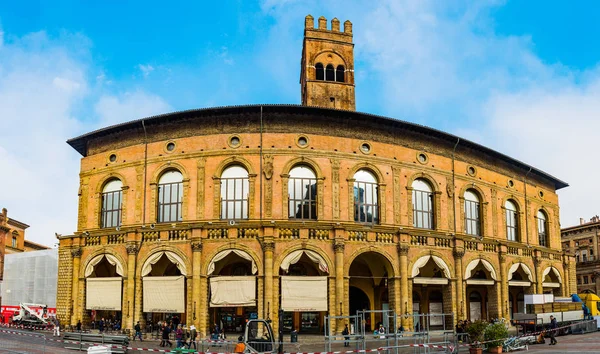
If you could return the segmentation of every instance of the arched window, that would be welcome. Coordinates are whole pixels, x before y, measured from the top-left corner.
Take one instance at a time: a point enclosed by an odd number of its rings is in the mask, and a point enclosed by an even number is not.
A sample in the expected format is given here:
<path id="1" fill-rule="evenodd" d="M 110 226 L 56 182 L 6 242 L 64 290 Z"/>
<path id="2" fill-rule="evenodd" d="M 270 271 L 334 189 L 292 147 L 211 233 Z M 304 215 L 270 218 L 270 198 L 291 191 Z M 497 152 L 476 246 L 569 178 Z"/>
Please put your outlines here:
<path id="1" fill-rule="evenodd" d="M 326 68 L 326 81 L 335 81 L 335 70 L 333 65 L 332 64 L 328 64 Z"/>
<path id="2" fill-rule="evenodd" d="M 12 242 L 11 244 L 12 248 L 17 248 L 18 244 L 18 240 L 17 236 L 13 236 L 12 238 Z"/>
<path id="3" fill-rule="evenodd" d="M 159 223 L 164 222 L 176 222 L 182 220 L 183 181 L 183 175 L 178 170 L 169 170 L 160 177 L 158 185 L 158 215 L 157 220 Z"/>
<path id="4" fill-rule="evenodd" d="M 248 205 L 249 183 L 248 172 L 244 167 L 237 165 L 233 165 L 226 168 L 221 175 L 221 219 L 235 220 L 238 219 L 248 219 Z"/>
<path id="5" fill-rule="evenodd" d="M 506 225 L 507 239 L 511 241 L 518 241 L 518 214 L 516 204 L 510 200 L 505 201 L 506 221 Z"/>
<path id="6" fill-rule="evenodd" d="M 546 247 L 548 246 L 547 235 L 547 218 L 545 214 L 542 210 L 539 210 L 537 214 L 537 223 L 538 231 L 539 245 L 542 246 Z"/>
<path id="7" fill-rule="evenodd" d="M 340 82 L 345 82 L 345 69 L 343 65 L 338 65 L 336 69 L 335 81 Z"/>
<path id="8" fill-rule="evenodd" d="M 106 183 L 102 191 L 101 227 L 104 228 L 117 227 L 121 225 L 122 201 L 122 181 L 116 179 L 112 179 Z"/>
<path id="9" fill-rule="evenodd" d="M 481 225 L 480 204 L 480 200 L 478 196 L 475 191 L 471 190 L 467 190 L 464 195 L 465 205 L 465 233 L 476 236 L 481 236 Z"/>
<path id="10" fill-rule="evenodd" d="M 316 207 L 317 191 L 317 180 L 315 174 L 312 169 L 304 166 L 296 166 L 290 171 L 289 175 L 288 190 L 289 202 L 288 206 L 289 218 L 304 219 L 317 219 Z"/>
<path id="11" fill-rule="evenodd" d="M 323 80 L 325 79 L 324 72 L 324 68 L 322 63 L 318 63 L 315 65 L 316 71 L 316 80 Z"/>
<path id="12" fill-rule="evenodd" d="M 413 222 L 414 227 L 429 229 L 434 229 L 433 218 L 433 196 L 432 189 L 429 183 L 423 179 L 417 179 L 412 182 L 412 186 Z"/>
<path id="13" fill-rule="evenodd" d="M 373 174 L 365 170 L 359 170 L 354 175 L 355 180 L 353 189 L 354 199 L 354 220 L 358 222 L 367 223 L 378 223 L 378 187 L 377 180 Z"/>

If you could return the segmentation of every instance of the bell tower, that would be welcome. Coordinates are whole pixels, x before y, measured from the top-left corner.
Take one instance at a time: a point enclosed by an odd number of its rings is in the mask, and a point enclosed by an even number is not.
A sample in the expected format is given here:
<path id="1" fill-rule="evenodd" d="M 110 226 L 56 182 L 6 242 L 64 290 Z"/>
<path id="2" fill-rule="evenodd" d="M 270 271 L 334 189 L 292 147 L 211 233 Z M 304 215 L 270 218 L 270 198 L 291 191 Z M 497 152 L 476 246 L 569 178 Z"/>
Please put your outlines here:
<path id="1" fill-rule="evenodd" d="M 302 105 L 349 110 L 355 111 L 354 69 L 352 23 L 345 20 L 343 32 L 340 31 L 340 22 L 336 17 L 331 22 L 331 29 L 327 29 L 327 20 L 322 15 L 318 20 L 318 28 L 314 27 L 314 18 L 309 14 L 305 19 L 305 25 L 301 64 L 301 72 L 300 77 Z"/>

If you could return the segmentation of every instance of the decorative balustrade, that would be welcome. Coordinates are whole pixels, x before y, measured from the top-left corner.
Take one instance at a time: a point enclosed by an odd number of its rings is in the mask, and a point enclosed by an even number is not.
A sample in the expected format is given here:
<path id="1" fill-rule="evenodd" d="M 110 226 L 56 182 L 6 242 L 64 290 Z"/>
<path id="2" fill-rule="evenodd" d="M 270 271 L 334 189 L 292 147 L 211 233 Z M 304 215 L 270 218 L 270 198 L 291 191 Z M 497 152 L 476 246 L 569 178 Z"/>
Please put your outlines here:
<path id="1" fill-rule="evenodd" d="M 124 243 L 125 239 L 124 234 L 109 234 L 107 237 L 107 243 L 110 244 L 117 244 Z"/>
<path id="2" fill-rule="evenodd" d="M 160 235 L 159 231 L 144 231 L 146 232 L 142 232 L 142 238 L 143 242 L 148 242 L 159 241 L 160 239 Z"/>
<path id="3" fill-rule="evenodd" d="M 351 241 L 366 241 L 367 239 L 367 232 L 361 231 L 348 231 L 348 239 Z"/>
<path id="4" fill-rule="evenodd" d="M 86 237 L 85 238 L 85 246 L 93 246 L 100 245 L 101 243 L 100 236 L 88 236 Z"/>
<path id="5" fill-rule="evenodd" d="M 478 242 L 476 241 L 465 241 L 465 249 L 471 251 L 476 251 L 477 249 Z"/>
<path id="6" fill-rule="evenodd" d="M 299 238 L 299 233 L 300 235 L 299 229 L 286 228 L 283 228 L 279 229 L 279 237 L 285 239 L 295 239 Z"/>
<path id="7" fill-rule="evenodd" d="M 174 241 L 187 240 L 188 236 L 188 230 L 168 230 L 168 240 L 170 241 Z"/>
<path id="8" fill-rule="evenodd" d="M 209 229 L 208 232 L 208 238 L 211 239 L 224 239 L 228 238 L 228 229 L 222 228 L 217 228 L 215 229 Z"/>
<path id="9" fill-rule="evenodd" d="M 549 260 L 550 258 L 550 253 L 542 251 L 541 253 L 541 257 L 542 259 L 546 259 Z"/>
<path id="10" fill-rule="evenodd" d="M 522 250 L 521 248 L 522 254 L 523 256 L 528 257 L 532 257 L 533 255 L 533 250 L 529 248 L 523 248 Z"/>
<path id="11" fill-rule="evenodd" d="M 517 247 L 507 246 L 507 253 L 511 255 L 518 255 L 519 253 L 519 249 Z"/>
<path id="12" fill-rule="evenodd" d="M 378 232 L 376 235 L 376 241 L 382 243 L 394 243 L 394 234 L 392 233 L 386 233 Z"/>
<path id="13" fill-rule="evenodd" d="M 315 229 L 310 229 L 309 232 L 309 239 L 324 240 L 330 239 L 329 238 L 329 230 Z"/>
<path id="14" fill-rule="evenodd" d="M 251 239 L 258 238 L 259 234 L 259 229 L 257 228 L 239 228 L 241 229 L 237 229 L 237 237 L 240 238 L 247 239 Z"/>
<path id="15" fill-rule="evenodd" d="M 434 240 L 434 245 L 437 247 L 443 247 L 448 248 L 452 247 L 451 239 L 439 237 L 435 237 Z"/>
<path id="16" fill-rule="evenodd" d="M 497 245 L 495 244 L 484 243 L 483 246 L 483 251 L 486 252 L 491 252 L 496 253 L 497 251 Z"/>
<path id="17" fill-rule="evenodd" d="M 552 253 L 551 256 L 552 260 L 558 260 L 556 261 L 562 260 L 562 255 L 557 253 Z M 593 258 L 593 256 L 590 257 Z"/>
<path id="18" fill-rule="evenodd" d="M 413 245 L 422 246 L 426 246 L 427 244 L 427 236 L 425 236 L 411 235 L 410 244 Z"/>

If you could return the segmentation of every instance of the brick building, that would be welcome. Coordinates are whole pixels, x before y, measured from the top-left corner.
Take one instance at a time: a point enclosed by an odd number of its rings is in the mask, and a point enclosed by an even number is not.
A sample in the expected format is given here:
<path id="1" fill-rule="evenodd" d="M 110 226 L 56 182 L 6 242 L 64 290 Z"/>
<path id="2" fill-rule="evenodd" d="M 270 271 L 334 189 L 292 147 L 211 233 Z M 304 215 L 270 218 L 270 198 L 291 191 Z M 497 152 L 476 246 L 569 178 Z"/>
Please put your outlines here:
<path id="1" fill-rule="evenodd" d="M 600 228 L 600 217 L 594 216 L 587 222 L 581 217 L 579 225 L 568 227 L 561 230 L 561 237 L 564 251 L 566 250 L 575 255 L 576 267 L 576 272 L 577 292 L 591 291 L 596 294 L 600 294 L 600 280 L 596 278 L 600 275 L 600 262 L 598 259 L 598 248 Z"/>
<path id="2" fill-rule="evenodd" d="M 346 20 L 342 33 L 338 19 L 331 20 L 331 30 L 323 17 L 315 29 L 313 17 L 306 17 L 300 82 L 303 105 L 255 105 L 200 109 L 165 114 L 107 127 L 67 141 L 81 156 L 78 229 L 73 235 L 60 236 L 57 314 L 64 323 L 89 322 L 93 315 L 122 317 L 124 327 L 131 328 L 136 321 L 154 321 L 176 315 L 205 335 L 213 323 L 222 323 L 227 331 L 235 331 L 247 317 L 271 318 L 275 327 L 322 333 L 324 315 L 347 315 L 359 309 L 393 309 L 399 314 L 420 313 L 454 313 L 456 319 L 508 317 L 522 306 L 522 294 L 550 292 L 563 296 L 575 290 L 574 258 L 561 250 L 557 190 L 568 184 L 535 168 L 480 145 L 434 129 L 394 119 L 355 112 L 352 24 Z M 401 322 L 409 329 L 413 318 L 402 315 Z M 369 322 L 373 325 L 382 319 L 374 315 Z M 286 313 L 279 324 L 278 309 Z"/>

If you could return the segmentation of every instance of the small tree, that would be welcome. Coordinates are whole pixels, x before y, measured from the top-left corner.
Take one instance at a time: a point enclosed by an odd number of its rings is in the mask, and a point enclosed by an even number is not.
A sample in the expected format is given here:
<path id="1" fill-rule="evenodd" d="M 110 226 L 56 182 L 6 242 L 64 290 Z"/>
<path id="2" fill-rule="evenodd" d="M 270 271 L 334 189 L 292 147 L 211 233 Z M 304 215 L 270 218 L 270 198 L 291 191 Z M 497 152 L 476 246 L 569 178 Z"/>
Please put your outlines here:
<path id="1" fill-rule="evenodd" d="M 469 336 L 471 342 L 471 346 L 476 348 L 480 348 L 484 337 L 483 337 L 485 330 L 488 325 L 487 321 L 478 320 L 471 323 L 467 326 L 466 330 Z"/>
<path id="2" fill-rule="evenodd" d="M 489 341 L 488 347 L 497 347 L 502 346 L 505 339 L 508 338 L 508 331 L 506 327 L 503 323 L 494 323 L 489 325 L 485 328 L 484 335 L 485 341 Z"/>

